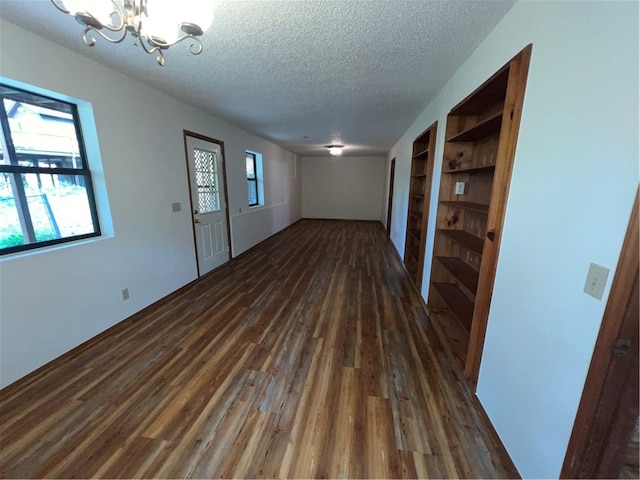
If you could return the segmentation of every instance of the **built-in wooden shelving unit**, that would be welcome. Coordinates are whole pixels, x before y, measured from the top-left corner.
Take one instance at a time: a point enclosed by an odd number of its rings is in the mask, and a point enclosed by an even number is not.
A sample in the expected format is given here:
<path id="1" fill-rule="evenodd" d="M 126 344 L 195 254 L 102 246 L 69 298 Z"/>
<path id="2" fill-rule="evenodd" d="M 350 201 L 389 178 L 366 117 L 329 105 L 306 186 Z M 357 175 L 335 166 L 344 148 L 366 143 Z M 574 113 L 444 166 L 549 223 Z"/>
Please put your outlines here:
<path id="1" fill-rule="evenodd" d="M 436 122 L 413 141 L 409 198 L 404 257 L 404 264 L 418 290 L 421 288 L 423 271 L 426 239 L 426 229 L 429 211 L 429 201 L 433 172 L 435 144 L 437 124 Z"/>
<path id="2" fill-rule="evenodd" d="M 462 348 L 465 373 L 474 385 L 477 379 L 497 261 L 502 227 L 517 138 L 531 50 L 528 46 L 475 91 L 452 109 L 447 118 L 434 250 L 428 304 L 431 310 L 439 313 L 441 330 L 458 349 Z"/>

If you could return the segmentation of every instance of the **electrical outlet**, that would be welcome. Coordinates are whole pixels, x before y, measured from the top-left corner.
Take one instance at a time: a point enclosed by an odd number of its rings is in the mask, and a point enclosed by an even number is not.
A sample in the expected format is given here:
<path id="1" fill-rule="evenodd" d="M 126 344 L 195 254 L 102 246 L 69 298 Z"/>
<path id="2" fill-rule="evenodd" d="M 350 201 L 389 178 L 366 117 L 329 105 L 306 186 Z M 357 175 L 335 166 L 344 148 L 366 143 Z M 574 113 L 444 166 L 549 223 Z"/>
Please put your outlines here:
<path id="1" fill-rule="evenodd" d="M 584 288 L 584 292 L 601 301 L 602 298 L 608 275 L 610 271 L 608 268 L 592 263 L 591 262 Z"/>
<path id="2" fill-rule="evenodd" d="M 125 301 L 129 299 L 130 297 L 129 291 L 128 288 L 124 288 L 121 293 L 122 293 L 122 300 Z"/>
<path id="3" fill-rule="evenodd" d="M 176 203 L 172 203 L 172 212 L 180 212 L 181 210 L 181 203 L 179 202 L 174 202 Z"/>
<path id="4" fill-rule="evenodd" d="M 462 195 L 464 194 L 465 186 L 465 182 L 456 182 L 455 185 L 455 195 Z"/>

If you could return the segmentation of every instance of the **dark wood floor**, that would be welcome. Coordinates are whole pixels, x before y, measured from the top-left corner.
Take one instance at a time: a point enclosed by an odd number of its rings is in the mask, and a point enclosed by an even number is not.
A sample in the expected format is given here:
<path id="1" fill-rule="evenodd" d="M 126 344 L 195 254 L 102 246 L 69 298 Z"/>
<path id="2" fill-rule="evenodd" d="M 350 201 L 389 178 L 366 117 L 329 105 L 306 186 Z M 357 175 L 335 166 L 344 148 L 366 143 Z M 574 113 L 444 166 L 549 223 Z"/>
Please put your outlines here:
<path id="1" fill-rule="evenodd" d="M 351 478 L 429 477 L 513 477 L 517 475 L 453 362 L 443 349 L 387 235 L 379 223 L 303 220 L 212 274 L 184 288 L 0 392 L 0 474 L 4 477 L 187 477 Z"/>

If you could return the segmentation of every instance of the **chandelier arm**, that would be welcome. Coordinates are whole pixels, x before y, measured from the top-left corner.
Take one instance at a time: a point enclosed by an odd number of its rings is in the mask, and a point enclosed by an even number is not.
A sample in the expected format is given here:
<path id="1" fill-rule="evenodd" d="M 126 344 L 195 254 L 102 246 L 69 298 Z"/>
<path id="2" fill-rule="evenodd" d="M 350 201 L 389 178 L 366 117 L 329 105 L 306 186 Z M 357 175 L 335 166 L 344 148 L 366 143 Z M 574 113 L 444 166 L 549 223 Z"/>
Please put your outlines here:
<path id="1" fill-rule="evenodd" d="M 120 31 L 125 28 L 126 24 L 125 21 L 126 15 L 120 7 L 115 0 L 110 0 L 112 4 L 114 9 L 114 13 L 118 15 L 119 21 L 118 25 L 113 26 L 111 25 L 106 25 L 102 24 L 102 28 L 111 31 L 115 32 Z M 59 4 L 60 0 L 51 0 L 51 3 L 60 11 L 66 14 L 74 16 L 71 11 L 65 8 L 63 4 Z M 95 44 L 95 39 L 93 43 Z"/>
<path id="2" fill-rule="evenodd" d="M 193 42 L 189 47 L 190 52 L 194 55 L 197 55 L 201 53 L 203 49 L 203 45 L 199 38 L 192 35 L 186 34 L 171 42 L 161 42 L 150 39 L 148 39 L 150 44 L 156 47 L 161 49 L 165 49 L 180 43 L 185 40 L 192 40 Z"/>
<path id="3" fill-rule="evenodd" d="M 85 44 L 89 46 L 93 46 L 97 43 L 94 34 L 97 34 L 111 43 L 121 43 L 125 39 L 126 35 L 126 30 L 124 29 L 121 30 L 121 36 L 118 38 L 112 38 L 105 34 L 101 31 L 91 26 L 87 26 L 83 31 L 82 38 Z"/>
<path id="4" fill-rule="evenodd" d="M 51 3 L 59 10 L 64 13 L 69 14 L 70 14 L 70 11 L 57 3 L 61 0 L 51 0 Z"/>
<path id="5" fill-rule="evenodd" d="M 165 62 L 164 55 L 162 49 L 169 47 L 165 47 L 161 44 L 157 43 L 153 41 L 149 38 L 145 38 L 141 37 L 140 39 L 140 43 L 142 47 L 146 53 L 151 54 L 156 53 L 156 61 L 160 66 L 164 66 Z M 151 46 L 151 48 L 148 47 Z"/>

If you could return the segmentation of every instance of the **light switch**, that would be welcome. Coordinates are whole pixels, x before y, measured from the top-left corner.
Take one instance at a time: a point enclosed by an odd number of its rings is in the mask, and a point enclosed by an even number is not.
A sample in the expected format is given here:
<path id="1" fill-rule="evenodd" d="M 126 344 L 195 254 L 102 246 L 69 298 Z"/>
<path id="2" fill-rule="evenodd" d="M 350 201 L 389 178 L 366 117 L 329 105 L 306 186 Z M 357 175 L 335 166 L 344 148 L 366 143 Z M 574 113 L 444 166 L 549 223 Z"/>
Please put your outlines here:
<path id="1" fill-rule="evenodd" d="M 584 288 L 584 292 L 601 301 L 608 276 L 610 271 L 608 268 L 592 263 L 591 262 Z"/>
<path id="2" fill-rule="evenodd" d="M 465 182 L 456 182 L 455 185 L 455 195 L 462 195 L 464 194 L 465 186 Z"/>
<path id="3" fill-rule="evenodd" d="M 181 210 L 181 203 L 179 202 L 174 202 L 176 203 L 172 203 L 172 212 L 180 212 Z"/>

